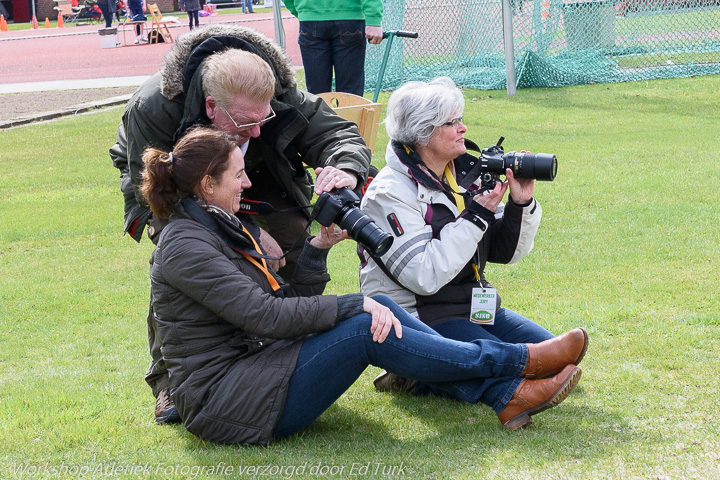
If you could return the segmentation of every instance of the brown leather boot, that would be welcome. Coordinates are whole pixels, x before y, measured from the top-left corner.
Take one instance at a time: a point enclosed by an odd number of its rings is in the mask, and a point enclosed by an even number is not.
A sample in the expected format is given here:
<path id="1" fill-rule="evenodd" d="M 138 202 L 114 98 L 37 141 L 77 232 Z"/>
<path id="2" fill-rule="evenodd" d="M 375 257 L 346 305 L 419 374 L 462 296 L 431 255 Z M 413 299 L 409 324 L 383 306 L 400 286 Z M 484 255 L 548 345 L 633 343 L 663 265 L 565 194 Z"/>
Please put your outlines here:
<path id="1" fill-rule="evenodd" d="M 516 430 L 533 422 L 530 416 L 555 406 L 562 402 L 572 391 L 579 382 L 581 375 L 581 369 L 574 365 L 567 365 L 561 372 L 552 378 L 537 380 L 523 380 L 519 385 L 509 403 L 498 415 L 500 421 L 508 430 Z"/>
<path id="2" fill-rule="evenodd" d="M 576 328 L 554 338 L 535 344 L 527 344 L 529 350 L 527 364 L 521 375 L 527 378 L 545 378 L 556 374 L 562 370 L 568 365 L 578 365 L 586 353 L 589 339 L 586 330 L 582 328 Z"/>

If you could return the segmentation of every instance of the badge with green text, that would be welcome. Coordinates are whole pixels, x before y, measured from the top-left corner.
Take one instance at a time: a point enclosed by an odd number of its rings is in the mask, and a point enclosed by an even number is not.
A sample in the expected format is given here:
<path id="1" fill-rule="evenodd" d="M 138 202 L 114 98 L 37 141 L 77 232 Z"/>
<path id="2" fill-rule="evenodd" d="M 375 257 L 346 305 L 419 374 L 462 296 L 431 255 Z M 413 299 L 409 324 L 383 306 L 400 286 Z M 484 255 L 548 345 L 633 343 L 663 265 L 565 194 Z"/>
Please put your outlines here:
<path id="1" fill-rule="evenodd" d="M 494 325 L 494 322 L 496 310 L 497 294 L 496 289 L 492 288 L 473 288 L 471 306 L 470 322 L 485 325 Z"/>

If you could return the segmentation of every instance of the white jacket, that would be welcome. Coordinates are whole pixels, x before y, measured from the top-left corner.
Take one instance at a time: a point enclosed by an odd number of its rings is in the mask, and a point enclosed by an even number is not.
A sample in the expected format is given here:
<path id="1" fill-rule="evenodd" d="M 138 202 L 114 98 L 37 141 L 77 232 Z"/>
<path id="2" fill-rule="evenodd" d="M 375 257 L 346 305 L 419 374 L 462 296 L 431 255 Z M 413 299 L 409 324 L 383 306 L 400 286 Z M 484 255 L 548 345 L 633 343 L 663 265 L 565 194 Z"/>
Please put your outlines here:
<path id="1" fill-rule="evenodd" d="M 372 181 L 361 203 L 361 209 L 376 222 L 378 226 L 395 237 L 390 250 L 381 258 L 388 269 L 406 289 L 401 287 L 387 276 L 371 257 L 362 263 L 360 271 L 360 281 L 363 294 L 368 296 L 380 294 L 386 295 L 415 315 L 416 295 L 425 296 L 433 294 L 454 279 L 473 258 L 484 235 L 492 230 L 491 226 L 482 219 L 480 225 L 487 226 L 484 230 L 466 218 L 458 218 L 444 225 L 437 238 L 433 238 L 432 229 L 426 217 L 431 204 L 442 204 L 451 210 L 456 217 L 461 213 L 443 192 L 427 188 L 410 177 L 407 167 L 401 163 L 389 143 L 386 153 L 386 165 Z M 542 213 L 539 203 L 533 198 L 529 206 L 511 208 L 522 209 L 521 215 L 515 215 L 521 223 L 516 245 L 503 245 L 503 250 L 507 251 L 505 263 L 512 263 L 520 260 L 532 250 Z M 495 227 L 502 222 L 505 207 L 501 205 L 492 223 Z M 399 224 L 394 229 L 390 222 L 393 213 Z"/>

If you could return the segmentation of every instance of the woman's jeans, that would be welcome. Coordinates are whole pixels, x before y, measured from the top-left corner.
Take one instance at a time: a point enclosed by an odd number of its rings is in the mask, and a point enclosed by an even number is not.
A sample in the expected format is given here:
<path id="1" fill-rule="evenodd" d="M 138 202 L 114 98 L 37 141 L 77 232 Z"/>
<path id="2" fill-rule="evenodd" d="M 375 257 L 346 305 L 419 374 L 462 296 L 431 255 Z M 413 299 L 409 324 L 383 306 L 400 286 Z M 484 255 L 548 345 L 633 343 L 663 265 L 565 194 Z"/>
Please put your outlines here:
<path id="1" fill-rule="evenodd" d="M 376 300 L 390 308 L 402 324 L 402 338 L 398 340 L 393 329 L 383 343 L 372 342 L 370 314 L 360 314 L 338 323 L 332 330 L 308 337 L 301 348 L 293 374 L 290 380 L 284 409 L 273 432 L 276 437 L 284 437 L 296 433 L 317 418 L 347 390 L 363 372 L 368 365 L 374 365 L 401 376 L 417 380 L 430 386 L 437 394 L 474 403 L 479 401 L 489 405 L 497 412 L 503 409 L 522 380 L 520 376 L 527 362 L 528 350 L 526 344 L 511 344 L 481 339 L 463 342 L 445 338 L 402 309 L 385 296 L 376 296 Z"/>
<path id="2" fill-rule="evenodd" d="M 364 72 L 366 45 L 364 20 L 340 20 L 336 21 L 302 21 L 299 25 L 299 32 L 298 43 L 300 47 L 305 75 L 307 91 L 316 94 L 332 91 L 333 69 L 335 74 L 335 90 L 362 96 L 364 92 L 364 85 L 365 81 Z"/>
<path id="3" fill-rule="evenodd" d="M 497 313 L 494 325 L 481 325 L 471 322 L 467 319 L 453 319 L 432 326 L 434 330 L 444 337 L 463 342 L 467 342 L 475 340 L 486 340 L 514 344 L 539 343 L 554 337 L 552 333 L 536 323 L 517 313 L 505 308 L 500 308 Z M 485 398 L 491 399 L 490 402 L 483 402 L 493 407 L 498 414 L 508 402 L 498 402 L 492 399 L 498 399 L 503 397 L 508 388 L 508 378 L 484 378 Z M 445 393 L 435 385 L 420 384 L 414 391 L 414 395 L 436 395 L 441 396 Z M 473 385 L 460 384 L 456 387 L 462 390 L 467 388 L 474 389 Z"/>

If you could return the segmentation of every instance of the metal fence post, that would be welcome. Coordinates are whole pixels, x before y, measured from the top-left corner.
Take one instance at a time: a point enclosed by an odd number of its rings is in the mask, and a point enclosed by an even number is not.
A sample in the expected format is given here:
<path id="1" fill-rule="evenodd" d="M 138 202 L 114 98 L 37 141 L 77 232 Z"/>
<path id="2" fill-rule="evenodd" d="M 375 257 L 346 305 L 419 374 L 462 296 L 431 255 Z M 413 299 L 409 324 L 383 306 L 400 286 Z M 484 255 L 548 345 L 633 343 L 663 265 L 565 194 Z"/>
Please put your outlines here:
<path id="1" fill-rule="evenodd" d="M 512 11 L 509 0 L 502 0 L 503 34 L 505 58 L 506 72 L 506 87 L 508 96 L 516 95 L 516 79 L 515 72 L 514 49 L 513 35 L 512 16 Z"/>

